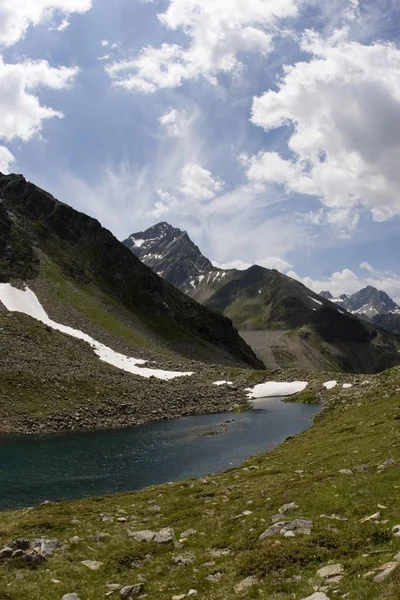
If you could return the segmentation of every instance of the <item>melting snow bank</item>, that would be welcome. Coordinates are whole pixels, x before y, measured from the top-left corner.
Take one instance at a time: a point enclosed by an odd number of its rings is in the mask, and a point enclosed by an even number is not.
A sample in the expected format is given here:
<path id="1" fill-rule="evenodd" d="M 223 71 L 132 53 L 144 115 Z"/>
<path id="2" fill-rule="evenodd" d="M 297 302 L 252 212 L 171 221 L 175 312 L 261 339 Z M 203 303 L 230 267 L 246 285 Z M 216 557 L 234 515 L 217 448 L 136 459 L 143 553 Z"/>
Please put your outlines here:
<path id="1" fill-rule="evenodd" d="M 323 386 L 328 390 L 330 390 L 336 387 L 337 385 L 337 381 L 329 381 L 323 384 Z"/>
<path id="2" fill-rule="evenodd" d="M 63 325 L 51 320 L 43 308 L 34 292 L 27 287 L 23 290 L 18 289 L 7 283 L 0 283 L 0 300 L 9 311 L 14 312 L 20 312 L 30 316 L 50 327 L 63 333 L 84 341 L 88 343 L 93 348 L 95 353 L 102 361 L 107 363 L 127 372 L 147 378 L 154 376 L 159 379 L 168 380 L 184 376 L 192 376 L 193 372 L 174 372 L 144 368 L 138 366 L 146 363 L 146 361 L 139 359 L 135 359 L 116 352 L 83 332 L 79 330 Z"/>
<path id="3" fill-rule="evenodd" d="M 287 396 L 295 394 L 302 391 L 307 387 L 308 383 L 297 381 L 289 383 L 281 382 L 268 382 L 254 386 L 253 388 L 247 388 L 248 393 L 249 391 L 248 397 L 253 399 L 271 397 Z"/>
<path id="4" fill-rule="evenodd" d="M 218 386 L 229 385 L 233 385 L 233 382 L 227 381 L 217 381 L 212 384 Z"/>

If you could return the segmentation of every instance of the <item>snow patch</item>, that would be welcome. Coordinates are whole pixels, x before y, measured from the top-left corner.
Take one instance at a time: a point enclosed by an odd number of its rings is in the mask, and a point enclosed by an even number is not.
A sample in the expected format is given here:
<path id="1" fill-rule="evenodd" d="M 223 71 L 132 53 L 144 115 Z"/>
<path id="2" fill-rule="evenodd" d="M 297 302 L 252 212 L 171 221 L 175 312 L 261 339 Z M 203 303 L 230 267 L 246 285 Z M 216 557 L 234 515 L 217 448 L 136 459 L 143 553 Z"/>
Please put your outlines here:
<path id="1" fill-rule="evenodd" d="M 337 386 L 337 381 L 328 381 L 323 384 L 324 387 L 328 390 L 332 389 Z"/>
<path id="2" fill-rule="evenodd" d="M 131 240 L 134 246 L 139 248 L 148 240 L 140 239 L 136 239 L 133 237 L 131 237 Z"/>
<path id="3" fill-rule="evenodd" d="M 233 382 L 227 381 L 215 381 L 217 382 L 213 382 L 213 385 L 219 386 L 228 385 L 233 385 Z"/>
<path id="4" fill-rule="evenodd" d="M 348 383 L 344 383 L 346 384 L 343 384 L 343 389 L 349 389 L 353 387 L 352 384 Z"/>
<path id="5" fill-rule="evenodd" d="M 142 368 L 138 366 L 146 363 L 146 361 L 141 359 L 135 359 L 119 353 L 99 342 L 83 332 L 74 328 L 60 324 L 50 319 L 40 303 L 35 293 L 27 287 L 23 290 L 18 289 L 7 283 L 0 283 L 0 300 L 9 312 L 20 312 L 32 317 L 50 327 L 63 333 L 86 342 L 92 347 L 95 353 L 102 361 L 107 363 L 127 372 L 147 378 L 154 377 L 159 379 L 168 380 L 184 376 L 190 376 L 194 373 L 174 372 Z"/>
<path id="6" fill-rule="evenodd" d="M 309 297 L 311 300 L 319 305 L 323 306 L 323 302 L 320 301 L 315 298 L 314 298 L 310 296 Z"/>
<path id="7" fill-rule="evenodd" d="M 259 398 L 286 396 L 292 395 L 302 391 L 308 386 L 308 382 L 303 382 L 297 381 L 295 382 L 268 382 L 254 386 L 253 388 L 247 388 L 248 393 L 247 396 L 254 399 Z"/>

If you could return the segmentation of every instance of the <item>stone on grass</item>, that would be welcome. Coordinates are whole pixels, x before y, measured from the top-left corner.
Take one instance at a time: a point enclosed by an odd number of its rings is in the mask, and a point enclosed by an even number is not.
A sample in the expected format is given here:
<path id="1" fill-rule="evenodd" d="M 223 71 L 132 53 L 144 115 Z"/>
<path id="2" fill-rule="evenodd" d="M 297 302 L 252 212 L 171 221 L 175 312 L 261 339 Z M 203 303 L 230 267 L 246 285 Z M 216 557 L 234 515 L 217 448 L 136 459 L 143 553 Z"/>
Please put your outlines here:
<path id="1" fill-rule="evenodd" d="M 333 564 L 335 565 L 329 565 L 318 570 L 316 574 L 322 579 L 328 579 L 342 574 L 344 570 L 342 565 L 338 564 Z"/>
<path id="2" fill-rule="evenodd" d="M 137 584 L 123 587 L 120 591 L 120 594 L 122 598 L 126 599 L 138 597 L 143 592 L 144 588 L 144 584 L 143 583 L 139 583 Z"/>
<path id="3" fill-rule="evenodd" d="M 13 549 L 9 547 L 6 547 L 1 550 L 0 551 L 0 560 L 4 560 L 11 557 L 12 556 L 14 551 Z"/>
<path id="4" fill-rule="evenodd" d="M 168 543 L 172 542 L 176 540 L 175 534 L 173 529 L 169 527 L 167 527 L 160 530 L 160 531 L 155 534 L 154 541 L 159 544 Z"/>
<path id="5" fill-rule="evenodd" d="M 342 469 L 338 471 L 340 473 L 338 474 L 349 475 L 354 475 L 353 471 L 349 469 Z"/>
<path id="6" fill-rule="evenodd" d="M 293 511 L 298 509 L 300 507 L 294 502 L 289 503 L 285 504 L 278 509 L 278 512 L 282 515 Z"/>
<path id="7" fill-rule="evenodd" d="M 317 592 L 313 594 L 312 595 L 302 599 L 303 600 L 330 600 L 326 594 L 322 592 Z"/>
<path id="8" fill-rule="evenodd" d="M 396 525 L 392 527 L 392 532 L 394 537 L 400 537 L 400 525 Z"/>
<path id="9" fill-rule="evenodd" d="M 182 599 L 186 598 L 186 594 L 182 594 L 178 595 L 174 595 L 172 598 L 172 600 L 184 600 Z"/>
<path id="10" fill-rule="evenodd" d="M 278 534 L 281 532 L 287 523 L 286 521 L 282 521 L 277 523 L 276 523 L 268 528 L 259 536 L 259 540 L 261 541 L 270 536 Z"/>
<path id="11" fill-rule="evenodd" d="M 181 533 L 180 538 L 188 538 L 193 536 L 197 534 L 197 530 L 193 529 L 189 529 Z"/>
<path id="12" fill-rule="evenodd" d="M 172 558 L 172 562 L 180 566 L 185 566 L 189 565 L 193 563 L 196 557 L 192 554 L 187 554 L 185 555 L 179 555 Z"/>
<path id="13" fill-rule="evenodd" d="M 69 593 L 65 595 L 64 595 L 61 600 L 80 600 L 80 597 L 75 593 Z"/>
<path id="14" fill-rule="evenodd" d="M 220 572 L 216 572 L 218 573 L 208 575 L 206 578 L 206 580 L 212 583 L 218 582 L 222 577 L 222 573 Z"/>
<path id="15" fill-rule="evenodd" d="M 243 580 L 235 586 L 235 592 L 240 594 L 241 593 L 245 592 L 250 588 L 258 584 L 258 580 L 255 576 L 250 576 Z"/>
<path id="16" fill-rule="evenodd" d="M 90 560 L 85 560 L 80 562 L 82 564 L 91 570 L 95 571 L 100 569 L 100 568 L 103 564 L 102 562 Z"/>
<path id="17" fill-rule="evenodd" d="M 139 542 L 145 541 L 148 542 L 153 541 L 156 535 L 156 533 L 152 531 L 148 530 L 139 531 L 137 532 L 133 532 L 128 530 L 128 536 L 133 538 L 134 539 Z"/>
<path id="18" fill-rule="evenodd" d="M 392 572 L 399 567 L 399 563 L 397 562 L 388 562 L 390 563 L 386 563 L 378 568 L 379 572 L 378 575 L 375 576 L 373 580 L 374 582 L 379 583 L 387 579 Z"/>

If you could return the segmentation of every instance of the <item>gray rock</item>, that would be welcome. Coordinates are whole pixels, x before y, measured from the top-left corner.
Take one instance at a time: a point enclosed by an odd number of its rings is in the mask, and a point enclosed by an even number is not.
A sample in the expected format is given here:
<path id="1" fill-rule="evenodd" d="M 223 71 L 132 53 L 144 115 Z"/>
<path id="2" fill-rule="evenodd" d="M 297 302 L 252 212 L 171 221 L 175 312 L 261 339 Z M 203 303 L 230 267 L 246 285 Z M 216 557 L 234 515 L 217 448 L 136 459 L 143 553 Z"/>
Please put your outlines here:
<path id="1" fill-rule="evenodd" d="M 145 530 L 141 531 L 135 532 L 128 531 L 128 536 L 134 539 L 139 542 L 145 541 L 148 542 L 153 541 L 156 535 L 156 533 L 150 530 Z"/>
<path id="2" fill-rule="evenodd" d="M 83 560 L 85 561 L 81 561 L 81 564 L 85 566 L 91 570 L 95 571 L 100 569 L 100 568 L 103 564 L 102 562 L 90 560 Z"/>
<path id="3" fill-rule="evenodd" d="M 185 566 L 189 565 L 193 563 L 195 559 L 195 555 L 191 554 L 187 554 L 185 555 L 179 555 L 172 558 L 172 562 L 180 566 Z"/>
<path id="4" fill-rule="evenodd" d="M 342 574 L 344 570 L 342 565 L 338 564 L 333 564 L 335 565 L 329 565 L 318 570 L 316 574 L 322 579 L 330 579 L 330 578 L 338 576 Z"/>
<path id="5" fill-rule="evenodd" d="M 212 583 L 218 582 L 222 577 L 222 573 L 220 572 L 217 573 L 208 575 L 206 578 L 206 580 Z"/>
<path id="6" fill-rule="evenodd" d="M 154 541 L 159 544 L 168 543 L 172 542 L 176 540 L 175 534 L 173 529 L 169 527 L 167 527 L 160 530 L 160 531 L 155 534 Z"/>
<path id="7" fill-rule="evenodd" d="M 65 595 L 64 595 L 61 600 L 80 600 L 80 597 L 75 593 L 69 593 Z"/>
<path id="8" fill-rule="evenodd" d="M 297 504 L 294 502 L 283 505 L 278 510 L 278 512 L 281 514 L 279 515 L 283 515 L 298 509 L 299 508 Z"/>
<path id="9" fill-rule="evenodd" d="M 5 560 L 12 557 L 14 551 L 13 549 L 9 547 L 6 547 L 1 550 L 0 551 L 0 560 Z"/>
<path id="10" fill-rule="evenodd" d="M 301 534 L 310 535 L 313 527 L 313 521 L 304 519 L 296 519 L 296 520 L 286 523 L 280 532 L 281 534 L 285 534 L 287 532 L 292 532 Z"/>
<path id="11" fill-rule="evenodd" d="M 197 534 L 197 530 L 193 529 L 189 529 L 181 533 L 180 538 L 188 538 L 193 536 Z"/>
<path id="12" fill-rule="evenodd" d="M 260 541 L 264 540 L 264 539 L 273 535 L 279 534 L 287 524 L 287 522 L 285 521 L 281 521 L 271 526 L 260 535 L 259 538 Z"/>
<path id="13" fill-rule="evenodd" d="M 235 592 L 241 594 L 239 593 L 243 593 L 246 591 L 250 588 L 258 584 L 259 582 L 257 578 L 258 577 L 250 576 L 243 580 L 235 586 Z"/>
<path id="14" fill-rule="evenodd" d="M 338 471 L 340 473 L 338 474 L 349 475 L 354 475 L 353 471 L 349 469 L 342 469 Z"/>
<path id="15" fill-rule="evenodd" d="M 397 562 L 389 562 L 379 567 L 379 574 L 374 577 L 373 581 L 377 583 L 379 583 L 387 579 L 391 573 L 399 567 L 399 563 Z"/>
<path id="16" fill-rule="evenodd" d="M 47 557 L 53 554 L 55 550 L 61 547 L 61 542 L 57 539 L 35 539 L 30 542 L 30 548 L 35 549 L 43 556 Z"/>
<path id="17" fill-rule="evenodd" d="M 400 525 L 396 525 L 392 527 L 392 532 L 394 537 L 400 537 Z"/>
<path id="18" fill-rule="evenodd" d="M 22 549 L 18 549 L 14 551 L 13 550 L 12 558 L 19 558 L 23 556 L 24 555 L 24 551 Z"/>
<path id="19" fill-rule="evenodd" d="M 142 583 L 124 587 L 120 590 L 120 594 L 122 598 L 134 598 L 139 596 L 144 590 L 144 584 Z"/>
<path id="20" fill-rule="evenodd" d="M 322 592 L 317 592 L 313 594 L 312 595 L 302 599 L 303 600 L 330 600 L 326 594 Z"/>

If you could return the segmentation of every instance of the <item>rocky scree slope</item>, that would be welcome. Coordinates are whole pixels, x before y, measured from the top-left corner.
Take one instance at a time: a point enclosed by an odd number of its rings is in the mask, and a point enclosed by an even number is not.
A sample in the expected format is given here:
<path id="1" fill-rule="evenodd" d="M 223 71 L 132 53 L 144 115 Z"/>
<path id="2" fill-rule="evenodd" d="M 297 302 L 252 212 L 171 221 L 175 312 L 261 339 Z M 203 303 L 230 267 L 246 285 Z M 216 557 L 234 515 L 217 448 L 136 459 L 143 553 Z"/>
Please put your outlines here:
<path id="1" fill-rule="evenodd" d="M 229 599 L 236 598 L 267 598 L 309 600 L 398 600 L 400 579 L 400 503 L 398 491 L 400 468 L 399 369 L 393 369 L 372 378 L 374 385 L 361 391 L 349 390 L 318 417 L 311 429 L 287 441 L 274 451 L 251 458 L 239 467 L 218 475 L 149 488 L 142 491 L 62 503 L 48 503 L 25 510 L 2 513 L 0 536 L 0 595 L 9 600 L 81 600 L 105 597 L 127 598 L 145 595 L 155 600 L 197 598 Z"/>
<path id="2" fill-rule="evenodd" d="M 117 352 L 148 361 L 147 367 L 172 371 L 195 372 L 194 377 L 168 382 L 133 375 L 101 362 L 87 343 L 69 337 L 22 313 L 9 313 L 0 302 L 0 432 L 31 432 L 132 425 L 146 421 L 185 414 L 228 410 L 239 401 L 239 391 L 213 386 L 206 374 L 214 371 L 218 380 L 218 366 L 262 368 L 262 364 L 234 329 L 229 320 L 200 305 L 154 274 L 95 220 L 57 201 L 49 194 L 15 175 L 0 175 L 0 282 L 22 288 L 25 283 L 35 293 L 50 318 L 59 323 L 81 330 Z"/>
<path id="3" fill-rule="evenodd" d="M 134 234 L 124 243 L 142 260 L 187 294 L 216 311 L 230 318 L 237 329 L 269 368 L 297 366 L 322 370 L 342 370 L 350 372 L 376 372 L 400 363 L 400 338 L 369 323 L 361 321 L 333 302 L 316 294 L 297 281 L 275 270 L 271 270 L 255 265 L 244 271 L 217 269 L 190 240 L 186 233 L 165 223 L 161 223 L 144 232 Z M 182 245 L 191 247 L 190 252 L 184 252 Z"/>
<path id="4" fill-rule="evenodd" d="M 335 299 L 329 291 L 323 291 L 320 295 L 325 298 L 330 300 L 339 306 L 362 319 L 369 321 L 376 325 L 384 328 L 393 333 L 400 334 L 400 306 L 393 301 L 388 294 L 372 286 L 368 286 L 352 295 L 343 294 Z"/>

